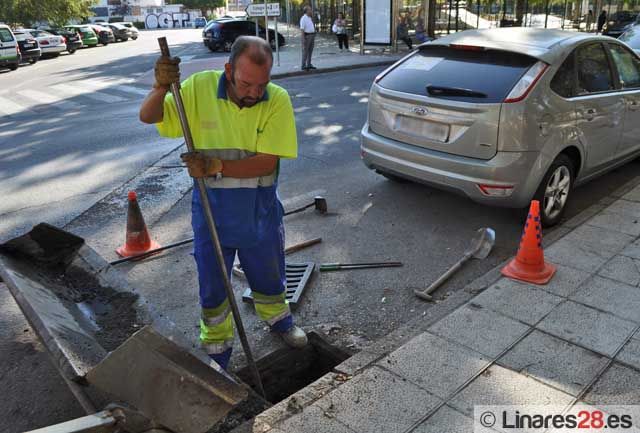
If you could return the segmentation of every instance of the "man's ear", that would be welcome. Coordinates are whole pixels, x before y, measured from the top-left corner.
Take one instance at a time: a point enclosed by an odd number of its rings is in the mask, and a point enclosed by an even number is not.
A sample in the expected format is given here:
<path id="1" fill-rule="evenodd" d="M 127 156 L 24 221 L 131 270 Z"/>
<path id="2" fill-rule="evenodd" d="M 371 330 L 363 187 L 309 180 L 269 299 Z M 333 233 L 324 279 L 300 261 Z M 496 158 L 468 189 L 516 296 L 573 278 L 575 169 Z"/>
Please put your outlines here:
<path id="1" fill-rule="evenodd" d="M 226 63 L 224 67 L 226 79 L 230 82 L 232 81 L 232 68 L 230 63 Z"/>

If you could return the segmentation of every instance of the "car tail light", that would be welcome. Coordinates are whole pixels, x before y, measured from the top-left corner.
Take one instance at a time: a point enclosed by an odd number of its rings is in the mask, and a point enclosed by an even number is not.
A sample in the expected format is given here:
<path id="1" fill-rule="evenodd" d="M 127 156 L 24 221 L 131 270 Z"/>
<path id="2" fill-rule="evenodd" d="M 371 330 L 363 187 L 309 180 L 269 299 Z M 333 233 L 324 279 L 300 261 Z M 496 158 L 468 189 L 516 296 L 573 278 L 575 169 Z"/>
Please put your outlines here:
<path id="1" fill-rule="evenodd" d="M 65 43 L 66 45 L 67 39 L 64 37 L 62 37 L 62 43 Z"/>
<path id="2" fill-rule="evenodd" d="M 494 197 L 508 197 L 512 194 L 514 187 L 513 185 L 498 185 L 482 184 L 478 184 L 479 188 L 484 195 Z"/>
<path id="3" fill-rule="evenodd" d="M 43 41 L 40 41 L 40 45 L 49 45 L 49 41 L 45 40 L 41 40 Z"/>
<path id="4" fill-rule="evenodd" d="M 16 45 L 16 52 L 19 56 L 20 54 L 20 52 L 19 45 Z"/>
<path id="5" fill-rule="evenodd" d="M 519 102 L 526 98 L 527 96 L 547 69 L 548 65 L 543 62 L 539 61 L 531 67 L 518 82 L 511 91 L 504 101 L 504 103 L 512 103 Z"/>

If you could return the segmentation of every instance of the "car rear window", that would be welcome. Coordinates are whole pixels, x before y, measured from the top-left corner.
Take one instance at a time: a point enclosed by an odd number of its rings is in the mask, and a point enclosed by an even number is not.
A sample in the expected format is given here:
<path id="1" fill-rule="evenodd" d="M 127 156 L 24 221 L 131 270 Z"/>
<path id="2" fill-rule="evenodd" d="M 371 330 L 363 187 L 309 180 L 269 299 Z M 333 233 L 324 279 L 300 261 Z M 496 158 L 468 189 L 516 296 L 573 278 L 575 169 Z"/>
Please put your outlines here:
<path id="1" fill-rule="evenodd" d="M 24 33 L 22 33 L 14 32 L 14 35 L 17 41 L 23 41 L 28 39 L 32 37 L 31 36 Z"/>
<path id="2" fill-rule="evenodd" d="M 410 57 L 381 79 L 378 84 L 385 88 L 396 91 L 464 102 L 483 103 L 495 103 L 502 102 L 524 73 L 536 62 L 534 58 L 518 53 L 495 50 L 474 50 L 437 46 L 424 46 L 414 55 Z M 438 88 L 439 92 L 431 92 L 426 89 Z"/>

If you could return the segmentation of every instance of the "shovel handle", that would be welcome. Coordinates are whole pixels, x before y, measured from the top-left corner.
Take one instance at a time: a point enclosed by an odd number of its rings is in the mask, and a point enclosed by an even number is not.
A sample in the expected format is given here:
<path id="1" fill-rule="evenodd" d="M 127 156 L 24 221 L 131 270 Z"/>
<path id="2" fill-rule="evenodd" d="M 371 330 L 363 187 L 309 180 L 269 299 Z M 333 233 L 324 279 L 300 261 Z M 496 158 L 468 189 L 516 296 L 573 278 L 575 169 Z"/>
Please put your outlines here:
<path id="1" fill-rule="evenodd" d="M 452 276 L 456 272 L 461 268 L 463 264 L 471 258 L 471 254 L 465 254 L 465 256 L 456 263 L 443 274 L 435 281 L 425 290 L 418 293 L 421 293 L 425 295 L 429 295 L 433 292 Z"/>

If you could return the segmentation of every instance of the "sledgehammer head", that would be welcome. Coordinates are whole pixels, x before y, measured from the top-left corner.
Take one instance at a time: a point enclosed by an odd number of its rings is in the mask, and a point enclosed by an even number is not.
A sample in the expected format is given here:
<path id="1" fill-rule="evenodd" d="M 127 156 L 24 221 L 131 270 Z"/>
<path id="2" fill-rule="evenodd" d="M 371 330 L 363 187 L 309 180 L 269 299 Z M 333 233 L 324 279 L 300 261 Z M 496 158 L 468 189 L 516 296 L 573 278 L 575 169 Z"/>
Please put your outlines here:
<path id="1" fill-rule="evenodd" d="M 327 203 L 325 198 L 321 196 L 317 196 L 315 197 L 314 198 L 314 205 L 316 210 L 322 214 L 326 214 L 328 210 L 327 205 Z"/>
<path id="2" fill-rule="evenodd" d="M 426 301 L 431 302 L 433 301 L 433 297 L 430 295 L 422 291 L 418 290 L 414 290 L 414 294 L 419 298 Z"/>

